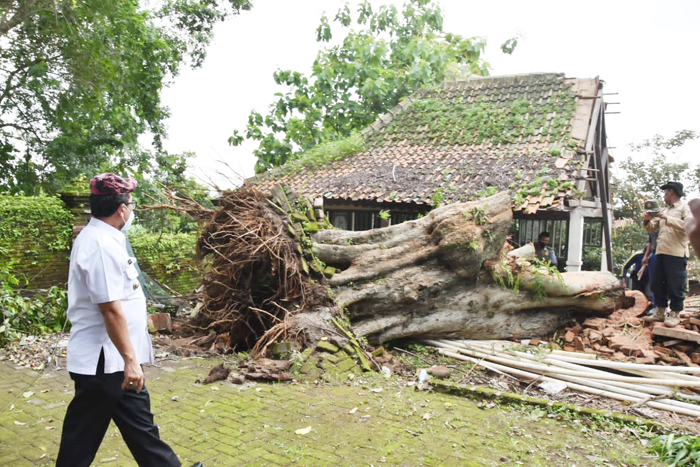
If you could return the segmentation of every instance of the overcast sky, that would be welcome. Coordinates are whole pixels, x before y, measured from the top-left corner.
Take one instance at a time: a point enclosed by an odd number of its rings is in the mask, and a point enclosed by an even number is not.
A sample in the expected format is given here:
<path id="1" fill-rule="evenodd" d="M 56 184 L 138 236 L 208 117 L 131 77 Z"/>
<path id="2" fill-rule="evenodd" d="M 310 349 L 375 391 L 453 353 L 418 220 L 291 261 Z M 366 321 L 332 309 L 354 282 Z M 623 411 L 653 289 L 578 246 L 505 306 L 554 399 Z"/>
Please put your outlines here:
<path id="1" fill-rule="evenodd" d="M 700 0 L 638 1 L 592 1 L 585 2 L 524 0 L 512 1 L 441 0 L 445 17 L 444 30 L 466 36 L 483 36 L 489 40 L 484 58 L 492 65 L 492 76 L 540 72 L 563 72 L 568 77 L 599 77 L 605 81 L 604 92 L 619 94 L 606 96 L 606 102 L 620 102 L 607 108 L 622 113 L 606 115 L 609 142 L 615 159 L 645 156 L 630 151 L 627 146 L 657 134 L 669 136 L 682 129 L 700 130 L 700 59 L 697 54 L 700 41 Z M 253 0 L 253 9 L 218 25 L 204 66 L 196 70 L 184 69 L 163 95 L 172 116 L 167 122 L 169 134 L 165 147 L 171 152 L 194 151 L 198 157 L 190 163 L 192 174 L 201 180 L 211 177 L 222 187 L 237 182 L 235 173 L 247 177 L 254 174 L 253 142 L 233 149 L 226 143 L 235 128 L 244 131 L 249 112 L 254 109 L 264 114 L 278 89 L 271 76 L 276 69 L 290 69 L 308 74 L 319 47 L 315 40 L 315 31 L 324 10 L 331 20 L 343 2 L 336 0 Z M 672 158 L 674 162 L 700 163 L 700 141 L 687 145 Z M 516 35 L 520 36 L 518 47 L 510 57 L 500 52 L 500 43 Z M 360 1 L 352 0 L 350 4 L 353 10 Z M 373 5 L 390 2 L 372 0 Z"/>

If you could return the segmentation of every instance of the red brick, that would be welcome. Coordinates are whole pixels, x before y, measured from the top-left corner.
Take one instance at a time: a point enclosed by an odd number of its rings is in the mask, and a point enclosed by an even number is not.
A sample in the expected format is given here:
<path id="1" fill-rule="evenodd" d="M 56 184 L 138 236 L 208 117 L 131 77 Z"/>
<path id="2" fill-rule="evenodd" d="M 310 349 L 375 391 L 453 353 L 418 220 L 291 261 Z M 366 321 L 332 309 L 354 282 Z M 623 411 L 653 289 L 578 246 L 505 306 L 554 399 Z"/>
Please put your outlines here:
<path id="1" fill-rule="evenodd" d="M 169 333 L 172 332 L 172 325 L 171 316 L 167 313 L 158 313 L 149 315 L 149 320 L 153 325 L 153 327 L 156 331 Z"/>

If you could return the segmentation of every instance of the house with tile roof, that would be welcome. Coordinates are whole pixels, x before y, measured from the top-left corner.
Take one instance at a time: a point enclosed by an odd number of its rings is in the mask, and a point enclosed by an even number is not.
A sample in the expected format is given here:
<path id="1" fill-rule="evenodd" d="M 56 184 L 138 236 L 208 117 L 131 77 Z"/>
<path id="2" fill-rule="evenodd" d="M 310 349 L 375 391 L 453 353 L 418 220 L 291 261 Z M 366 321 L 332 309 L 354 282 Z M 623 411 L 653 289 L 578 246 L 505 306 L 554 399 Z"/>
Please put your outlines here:
<path id="1" fill-rule="evenodd" d="M 322 163 L 302 159 L 259 175 L 249 181 L 266 190 L 279 183 L 287 184 L 322 206 L 333 225 L 348 230 L 364 230 L 413 219 L 440 204 L 478 199 L 506 189 L 512 194 L 514 218 L 513 242 L 520 245 L 536 240 L 541 230 L 550 232 L 555 251 L 570 272 L 581 270 L 584 247 L 603 249 L 602 269 L 612 270 L 610 231 L 612 207 L 610 201 L 609 164 L 612 159 L 608 152 L 605 124 L 605 106 L 602 81 L 598 78 L 568 78 L 558 72 L 520 75 L 469 78 L 419 90 L 360 133 L 361 141 L 358 149 L 341 157 L 330 157 Z"/>

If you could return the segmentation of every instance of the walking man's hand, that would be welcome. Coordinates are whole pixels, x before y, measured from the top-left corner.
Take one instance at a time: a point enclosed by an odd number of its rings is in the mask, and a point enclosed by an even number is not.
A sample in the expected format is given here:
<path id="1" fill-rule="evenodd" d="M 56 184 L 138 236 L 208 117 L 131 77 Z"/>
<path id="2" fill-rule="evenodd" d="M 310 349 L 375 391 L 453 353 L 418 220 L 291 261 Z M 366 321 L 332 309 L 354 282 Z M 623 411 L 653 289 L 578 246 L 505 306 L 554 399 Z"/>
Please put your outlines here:
<path id="1" fill-rule="evenodd" d="M 142 368 L 139 363 L 135 361 L 136 362 L 125 362 L 124 380 L 122 384 L 122 390 L 129 389 L 134 390 L 138 393 L 140 393 L 144 385 L 145 379 Z"/>

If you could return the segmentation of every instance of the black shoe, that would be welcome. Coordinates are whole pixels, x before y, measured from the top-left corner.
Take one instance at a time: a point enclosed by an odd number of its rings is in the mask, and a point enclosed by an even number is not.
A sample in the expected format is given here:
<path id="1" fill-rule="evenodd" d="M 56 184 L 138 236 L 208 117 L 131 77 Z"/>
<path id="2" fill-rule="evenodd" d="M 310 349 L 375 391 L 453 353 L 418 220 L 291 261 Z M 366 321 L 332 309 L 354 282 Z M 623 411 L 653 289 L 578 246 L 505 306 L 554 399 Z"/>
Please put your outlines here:
<path id="1" fill-rule="evenodd" d="M 203 466 L 202 462 L 198 462 L 194 464 L 190 467 L 203 467 Z"/>

